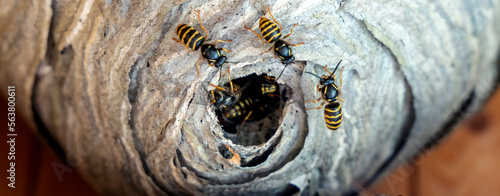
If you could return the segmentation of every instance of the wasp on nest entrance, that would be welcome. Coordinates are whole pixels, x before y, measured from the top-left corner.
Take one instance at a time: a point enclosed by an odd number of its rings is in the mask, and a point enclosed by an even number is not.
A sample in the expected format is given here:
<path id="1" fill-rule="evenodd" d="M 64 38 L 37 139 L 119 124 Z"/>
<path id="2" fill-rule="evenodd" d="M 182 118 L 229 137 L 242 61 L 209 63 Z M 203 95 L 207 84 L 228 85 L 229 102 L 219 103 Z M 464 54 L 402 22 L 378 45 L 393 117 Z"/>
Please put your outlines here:
<path id="1" fill-rule="evenodd" d="M 281 104 L 282 100 L 280 95 L 280 87 L 275 78 L 264 73 L 260 75 L 254 74 L 232 80 L 221 87 L 212 84 L 216 89 L 209 92 L 209 96 L 212 104 L 216 107 L 215 112 L 219 122 L 223 128 L 225 137 L 237 144 L 245 146 L 258 145 L 266 142 L 274 135 L 279 125 L 280 118 L 282 114 Z"/>

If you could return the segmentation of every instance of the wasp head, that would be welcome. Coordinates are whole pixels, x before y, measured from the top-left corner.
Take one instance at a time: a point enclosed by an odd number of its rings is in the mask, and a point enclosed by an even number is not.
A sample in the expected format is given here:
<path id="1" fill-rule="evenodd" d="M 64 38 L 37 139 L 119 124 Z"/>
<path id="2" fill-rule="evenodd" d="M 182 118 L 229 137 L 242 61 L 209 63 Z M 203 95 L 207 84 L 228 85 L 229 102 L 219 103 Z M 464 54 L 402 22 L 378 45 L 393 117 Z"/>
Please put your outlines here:
<path id="1" fill-rule="evenodd" d="M 214 65 L 217 67 L 219 67 L 223 65 L 226 61 L 227 60 L 226 56 L 222 55 L 216 60 L 216 61 Z"/>

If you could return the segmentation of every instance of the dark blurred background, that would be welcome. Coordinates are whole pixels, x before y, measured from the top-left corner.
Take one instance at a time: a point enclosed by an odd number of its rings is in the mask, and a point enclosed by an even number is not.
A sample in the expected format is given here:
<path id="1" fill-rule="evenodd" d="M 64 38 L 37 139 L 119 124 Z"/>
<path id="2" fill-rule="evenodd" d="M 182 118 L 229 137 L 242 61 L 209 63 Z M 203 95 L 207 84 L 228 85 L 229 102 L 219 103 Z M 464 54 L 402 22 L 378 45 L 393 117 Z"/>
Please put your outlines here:
<path id="1" fill-rule="evenodd" d="M 390 195 L 415 195 L 438 196 L 449 195 L 458 196 L 481 195 L 500 195 L 500 92 L 497 88 L 492 96 L 482 109 L 472 117 L 461 122 L 457 127 L 440 145 L 421 154 L 413 162 L 402 166 L 388 174 L 386 178 L 380 180 L 372 187 L 365 191 L 364 195 L 370 195 L 376 193 L 380 193 Z"/>
<path id="2" fill-rule="evenodd" d="M 8 171 L 10 162 L 8 159 L 9 147 L 7 133 L 7 115 L 8 103 L 4 96 L 0 96 L 0 111 L 3 115 L 0 119 L 1 135 L 0 160 L 1 175 L 0 195 L 19 196 L 31 196 L 36 195 L 40 196 L 59 195 L 66 195 L 83 196 L 98 195 L 94 190 L 80 175 L 76 169 L 65 165 L 65 161 L 61 160 L 48 144 L 32 132 L 19 113 L 16 113 L 15 126 L 17 135 L 15 145 L 15 167 L 16 173 L 15 190 L 6 185 L 11 182 L 6 178 L 9 174 Z M 61 180 L 57 177 L 56 171 L 60 174 Z"/>
<path id="3" fill-rule="evenodd" d="M 384 194 L 389 195 L 419 195 L 434 196 L 451 195 L 457 196 L 464 195 L 496 195 L 500 193 L 500 91 L 496 91 L 481 110 L 470 119 L 465 119 L 440 145 L 421 154 L 412 162 L 400 167 L 370 187 L 364 190 L 360 195 Z M 9 144 L 7 144 L 7 100 L 0 98 L 0 111 L 5 111 L 3 116 L 0 120 L 2 131 L 1 138 L 3 145 L 0 149 L 3 158 L 0 159 L 0 167 L 3 171 L 2 184 L 0 188 L 0 195 L 36 195 L 40 196 L 57 195 L 98 195 L 93 189 L 80 175 L 77 170 L 66 165 L 46 143 L 33 133 L 17 113 L 16 120 L 16 175 L 15 189 L 8 187 L 7 171 L 9 168 L 7 156 L 9 151 Z M 59 179 L 56 172 L 62 173 Z"/>

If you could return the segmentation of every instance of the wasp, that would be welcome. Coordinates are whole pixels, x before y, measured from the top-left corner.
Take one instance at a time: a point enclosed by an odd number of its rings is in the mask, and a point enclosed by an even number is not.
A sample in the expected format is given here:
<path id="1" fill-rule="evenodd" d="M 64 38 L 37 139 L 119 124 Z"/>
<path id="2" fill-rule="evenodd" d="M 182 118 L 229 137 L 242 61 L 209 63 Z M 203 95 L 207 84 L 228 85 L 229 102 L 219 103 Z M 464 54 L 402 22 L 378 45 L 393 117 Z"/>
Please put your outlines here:
<path id="1" fill-rule="evenodd" d="M 276 81 L 276 78 L 272 76 L 266 76 L 268 75 L 264 73 L 261 77 L 262 78 L 260 84 L 261 82 L 261 93 L 263 96 L 274 97 L 279 97 L 279 87 Z"/>
<path id="2" fill-rule="evenodd" d="M 257 103 L 250 97 L 245 97 L 243 98 L 238 100 L 235 104 L 230 107 L 226 108 L 223 112 L 224 117 L 228 120 L 234 121 L 238 121 L 245 120 L 243 121 L 253 120 L 255 115 L 251 115 L 254 113 L 254 107 Z"/>
<path id="3" fill-rule="evenodd" d="M 320 109 L 326 102 L 327 104 L 325 107 L 324 113 L 325 121 L 327 128 L 333 131 L 339 128 L 343 118 L 341 106 L 338 101 L 344 101 L 338 97 L 341 95 L 340 89 L 342 86 L 342 73 L 344 68 L 342 68 L 340 78 L 341 84 L 340 88 L 335 85 L 336 78 L 334 74 L 340 64 L 343 60 L 340 60 L 335 68 L 333 72 L 327 71 L 327 64 L 323 69 L 331 75 L 324 75 L 320 77 L 310 72 L 305 72 L 312 75 L 320 79 L 320 84 L 316 85 L 317 90 L 321 93 L 322 96 L 316 100 L 308 100 L 304 103 L 311 102 L 316 103 L 321 100 L 324 102 L 318 107 L 305 109 L 307 110 L 316 109 Z"/>
<path id="4" fill-rule="evenodd" d="M 274 111 L 279 107 L 280 101 L 279 86 L 274 77 L 264 74 L 258 77 L 255 73 L 247 77 L 249 78 L 242 79 L 230 80 L 230 82 L 222 87 L 217 86 L 210 83 L 216 89 L 209 92 L 209 96 L 212 104 L 217 108 L 216 112 L 219 118 L 219 122 L 230 129 L 234 129 L 239 136 L 239 131 L 247 121 L 254 121 L 262 119 Z M 238 129 L 236 129 L 236 124 L 240 124 Z M 230 92 L 232 88 L 234 92 Z"/>
<path id="5" fill-rule="evenodd" d="M 234 90 L 238 90 L 234 93 L 231 93 L 231 90 L 225 89 L 227 88 L 217 86 L 210 83 L 210 85 L 216 88 L 215 90 L 209 91 L 209 95 L 210 103 L 216 107 L 217 109 L 221 110 L 224 108 L 232 106 L 234 103 L 238 101 L 241 96 L 241 93 L 240 88 L 238 85 L 234 85 L 234 86 L 233 92 L 235 91 Z"/>
<path id="6" fill-rule="evenodd" d="M 225 85 L 227 86 L 221 87 L 210 83 L 208 84 L 216 88 L 217 89 L 209 91 L 209 97 L 210 103 L 216 107 L 219 111 L 223 111 L 226 108 L 228 108 L 235 104 L 241 98 L 241 94 L 243 90 L 249 86 L 250 82 L 248 82 L 244 85 L 241 88 L 239 84 L 234 84 L 231 79 L 230 75 L 230 71 L 229 67 L 227 68 L 229 81 L 229 86 Z"/>
<path id="7" fill-rule="evenodd" d="M 243 94 L 243 98 L 238 101 L 233 107 L 229 108 L 228 112 L 224 114 L 226 118 L 231 119 L 243 120 L 243 125 L 245 121 L 259 120 L 276 110 L 279 105 L 280 101 L 279 86 L 275 78 L 264 73 L 263 75 L 259 76 L 253 80 L 249 88 L 247 88 Z"/>
<path id="8" fill-rule="evenodd" d="M 198 9 L 198 20 L 202 29 L 205 33 L 205 37 L 201 33 L 190 26 L 185 24 L 181 24 L 176 28 L 176 32 L 179 38 L 180 39 L 171 38 L 185 46 L 188 52 L 193 52 L 197 50 L 201 47 L 201 52 L 202 56 L 198 60 L 196 64 L 197 66 L 197 73 L 199 76 L 199 63 L 203 57 L 204 58 L 207 59 L 209 66 L 212 67 L 212 66 L 219 67 L 219 71 L 223 64 L 226 62 L 227 58 L 225 55 L 221 54 L 221 50 L 229 53 L 232 52 L 224 48 L 217 48 L 216 45 L 219 41 L 224 43 L 228 42 L 232 42 L 232 40 L 226 40 L 228 41 L 221 40 L 217 40 L 213 43 L 204 43 L 207 38 L 208 34 L 207 30 L 203 26 L 201 22 L 200 16 L 200 12 Z"/>
<path id="9" fill-rule="evenodd" d="M 216 107 L 216 113 L 219 120 L 219 123 L 228 129 L 233 129 L 237 122 L 244 119 L 246 120 L 252 117 L 252 107 L 254 104 L 252 98 L 245 95 L 244 98 L 242 95 L 243 91 L 250 85 L 251 81 L 245 83 L 241 88 L 239 84 L 234 83 L 230 76 L 230 70 L 228 66 L 228 73 L 229 83 L 221 87 L 210 83 L 208 84 L 216 88 L 208 92 L 209 99 L 211 104 Z"/>
<path id="10" fill-rule="evenodd" d="M 279 107 L 280 103 L 279 85 L 274 77 L 264 74 L 259 76 L 253 75 L 250 86 L 242 93 L 242 96 L 237 103 L 223 112 L 225 121 L 242 122 L 237 130 L 237 136 L 240 132 L 244 125 L 246 121 L 256 121 L 260 120 L 264 118 L 273 112 Z"/>
<path id="11" fill-rule="evenodd" d="M 278 83 L 276 82 L 276 78 L 272 76 L 267 76 L 267 74 L 263 74 L 260 78 L 259 82 L 261 87 L 260 92 L 261 96 L 260 99 L 261 103 L 258 108 L 259 114 L 263 114 L 260 116 L 264 116 L 274 111 L 279 107 L 280 99 L 280 91 Z"/>
<path id="12" fill-rule="evenodd" d="M 203 86 L 208 93 L 208 97 L 211 103 L 216 109 L 215 111 L 220 124 L 230 130 L 235 126 L 234 122 L 228 118 L 228 111 L 232 109 L 234 105 L 238 103 L 241 98 L 243 90 L 247 88 L 250 83 L 246 83 L 245 85 L 241 87 L 237 84 L 233 84 L 233 82 L 230 77 L 230 70 L 228 66 L 228 72 L 229 84 L 227 84 L 222 87 L 210 83 L 208 84 L 216 88 L 213 90 L 209 91 Z"/>
<path id="13" fill-rule="evenodd" d="M 290 44 L 286 42 L 281 38 L 280 40 L 282 27 L 280 23 L 276 21 L 271 12 L 269 4 L 268 6 L 268 10 L 273 20 L 272 22 L 270 19 L 264 17 L 260 17 L 259 24 L 259 28 L 262 36 L 250 28 L 245 26 L 245 28 L 251 31 L 256 34 L 263 43 L 270 43 L 274 42 L 274 46 L 273 46 L 266 51 L 260 54 L 261 55 L 270 51 L 274 48 L 274 56 L 280 58 L 282 63 L 286 65 L 285 66 L 278 77 L 279 78 L 288 64 L 290 64 L 295 58 L 291 50 L 290 46 L 299 46 L 305 43 L 298 44 Z M 292 28 L 290 33 L 284 37 L 284 39 L 290 36 L 293 32 L 294 27 L 299 24 L 296 23 Z"/>

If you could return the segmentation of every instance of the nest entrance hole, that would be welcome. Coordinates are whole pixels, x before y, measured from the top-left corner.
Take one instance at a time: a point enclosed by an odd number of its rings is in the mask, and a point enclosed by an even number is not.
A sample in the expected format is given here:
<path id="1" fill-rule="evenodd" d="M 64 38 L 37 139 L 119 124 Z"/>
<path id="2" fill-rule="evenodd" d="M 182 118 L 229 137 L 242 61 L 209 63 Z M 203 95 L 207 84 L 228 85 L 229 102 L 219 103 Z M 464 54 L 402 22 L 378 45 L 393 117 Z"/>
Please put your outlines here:
<path id="1" fill-rule="evenodd" d="M 281 96 L 283 90 L 286 90 L 286 86 L 276 83 L 275 78 L 264 73 L 259 75 L 253 74 L 232 80 L 233 84 L 243 87 L 239 101 L 243 101 L 245 99 L 251 99 L 253 104 L 243 106 L 237 103 L 223 110 L 215 110 L 219 122 L 224 132 L 224 136 L 236 144 L 244 146 L 260 145 L 267 142 L 276 132 L 280 125 L 280 119 L 283 113 L 282 104 L 285 98 Z M 245 112 L 238 118 L 227 118 L 224 114 L 228 110 L 235 107 L 245 107 Z M 274 85 L 276 86 L 275 92 L 268 93 L 264 93 L 264 87 Z M 245 120 L 244 116 L 251 116 L 251 119 Z M 229 83 L 223 85 L 229 87 Z M 248 115 L 250 111 L 252 114 Z"/>

